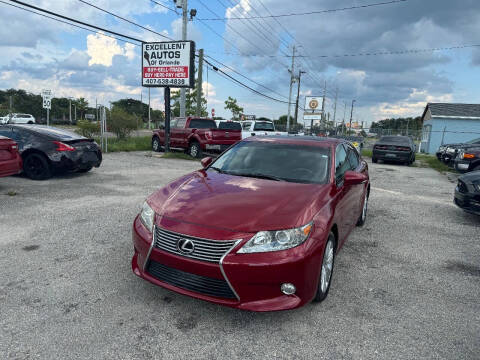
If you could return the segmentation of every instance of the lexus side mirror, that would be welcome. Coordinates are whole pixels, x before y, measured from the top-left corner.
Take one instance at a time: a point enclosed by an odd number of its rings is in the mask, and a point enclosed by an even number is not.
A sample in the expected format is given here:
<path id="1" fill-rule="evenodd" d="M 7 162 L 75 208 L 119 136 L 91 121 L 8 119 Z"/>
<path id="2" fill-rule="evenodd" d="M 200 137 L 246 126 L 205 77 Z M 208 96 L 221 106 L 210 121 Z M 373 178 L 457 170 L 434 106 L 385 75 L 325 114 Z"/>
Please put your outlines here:
<path id="1" fill-rule="evenodd" d="M 364 175 L 364 174 L 353 171 L 346 171 L 344 177 L 344 185 L 356 185 L 361 184 L 367 181 L 367 176 Z"/>
<path id="2" fill-rule="evenodd" d="M 202 159 L 201 162 L 203 168 L 207 168 L 212 162 L 214 160 L 210 157 L 206 157 Z"/>

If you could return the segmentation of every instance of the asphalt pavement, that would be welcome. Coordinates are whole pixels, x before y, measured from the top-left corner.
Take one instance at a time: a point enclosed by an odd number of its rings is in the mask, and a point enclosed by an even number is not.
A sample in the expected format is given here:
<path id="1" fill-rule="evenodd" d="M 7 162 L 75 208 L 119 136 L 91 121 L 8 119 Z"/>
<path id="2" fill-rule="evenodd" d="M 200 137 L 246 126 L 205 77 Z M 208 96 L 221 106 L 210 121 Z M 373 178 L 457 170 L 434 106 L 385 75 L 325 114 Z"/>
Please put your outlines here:
<path id="1" fill-rule="evenodd" d="M 0 179 L 0 359 L 268 359 L 272 358 L 291 359 L 480 359 L 480 218 L 463 212 L 452 204 L 455 183 L 431 169 L 382 164 L 370 164 L 372 184 L 369 212 L 365 227 L 355 229 L 336 260 L 332 286 L 327 300 L 320 304 L 310 304 L 298 310 L 270 313 L 252 313 L 224 307 L 183 296 L 150 284 L 132 274 L 130 263 L 132 254 L 131 225 L 145 197 L 156 189 L 181 175 L 200 167 L 199 162 L 151 157 L 148 152 L 105 154 L 103 166 L 86 174 L 69 174 L 38 183 L 19 176 Z"/>

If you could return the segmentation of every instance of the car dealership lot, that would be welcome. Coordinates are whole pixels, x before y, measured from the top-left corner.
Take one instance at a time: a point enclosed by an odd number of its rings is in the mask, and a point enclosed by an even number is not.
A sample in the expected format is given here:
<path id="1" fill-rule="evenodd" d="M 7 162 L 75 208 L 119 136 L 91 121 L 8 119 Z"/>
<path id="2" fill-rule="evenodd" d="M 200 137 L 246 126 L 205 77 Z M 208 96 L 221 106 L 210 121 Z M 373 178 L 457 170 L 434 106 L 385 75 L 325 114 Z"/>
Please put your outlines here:
<path id="1" fill-rule="evenodd" d="M 370 164 L 372 187 L 369 213 L 365 227 L 355 229 L 337 258 L 329 297 L 322 304 L 310 304 L 298 310 L 274 313 L 251 313 L 214 305 L 164 290 L 136 277 L 131 271 L 130 262 L 133 252 L 131 240 L 131 224 L 145 197 L 159 187 L 187 172 L 201 167 L 199 162 L 161 159 L 141 153 L 105 154 L 103 165 L 87 174 L 70 174 L 42 182 L 35 182 L 22 177 L 0 178 L 0 254 L 2 274 L 0 281 L 0 358 L 186 358 L 309 358 L 316 356 L 327 358 L 477 358 L 480 345 L 480 244 L 479 240 L 480 218 L 465 213 L 452 204 L 454 183 L 431 169 L 382 164 Z M 17 192 L 16 196 L 7 196 L 7 192 Z"/>

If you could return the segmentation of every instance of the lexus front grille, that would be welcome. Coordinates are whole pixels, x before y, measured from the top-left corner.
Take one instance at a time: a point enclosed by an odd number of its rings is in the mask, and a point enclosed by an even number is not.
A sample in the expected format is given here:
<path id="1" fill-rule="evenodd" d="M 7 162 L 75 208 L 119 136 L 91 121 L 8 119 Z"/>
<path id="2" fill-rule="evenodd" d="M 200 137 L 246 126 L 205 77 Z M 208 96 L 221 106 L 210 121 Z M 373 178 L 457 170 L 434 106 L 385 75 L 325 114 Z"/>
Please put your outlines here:
<path id="1" fill-rule="evenodd" d="M 221 258 L 236 244 L 236 240 L 225 240 L 225 241 L 205 239 L 180 234 L 164 230 L 157 227 L 155 235 L 155 248 L 177 255 L 197 260 L 215 263 L 220 263 Z M 188 242 L 188 246 L 182 247 L 185 242 Z"/>

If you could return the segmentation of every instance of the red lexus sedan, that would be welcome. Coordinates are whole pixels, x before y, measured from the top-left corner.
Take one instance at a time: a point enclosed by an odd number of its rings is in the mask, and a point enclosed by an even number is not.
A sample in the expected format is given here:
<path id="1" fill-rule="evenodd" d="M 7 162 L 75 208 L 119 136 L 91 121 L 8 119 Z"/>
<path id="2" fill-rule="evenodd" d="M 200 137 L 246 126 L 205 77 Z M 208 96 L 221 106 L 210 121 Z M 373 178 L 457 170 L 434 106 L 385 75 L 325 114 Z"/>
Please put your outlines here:
<path id="1" fill-rule="evenodd" d="M 134 254 L 131 267 L 135 274 L 152 283 L 185 295 L 241 309 L 256 311 L 271 311 L 297 308 L 311 301 L 325 300 L 330 287 L 335 257 L 354 227 L 365 223 L 370 186 L 367 163 L 363 161 L 354 147 L 344 140 L 323 138 L 275 136 L 262 137 L 256 136 L 241 141 L 213 161 L 210 157 L 202 160 L 203 169 L 184 176 L 153 193 L 145 202 L 133 225 Z"/>
<path id="2" fill-rule="evenodd" d="M 11 139 L 1 136 L 0 137 L 0 177 L 4 177 L 17 174 L 21 172 L 22 168 L 22 160 L 20 155 L 19 155 L 17 143 Z"/>

